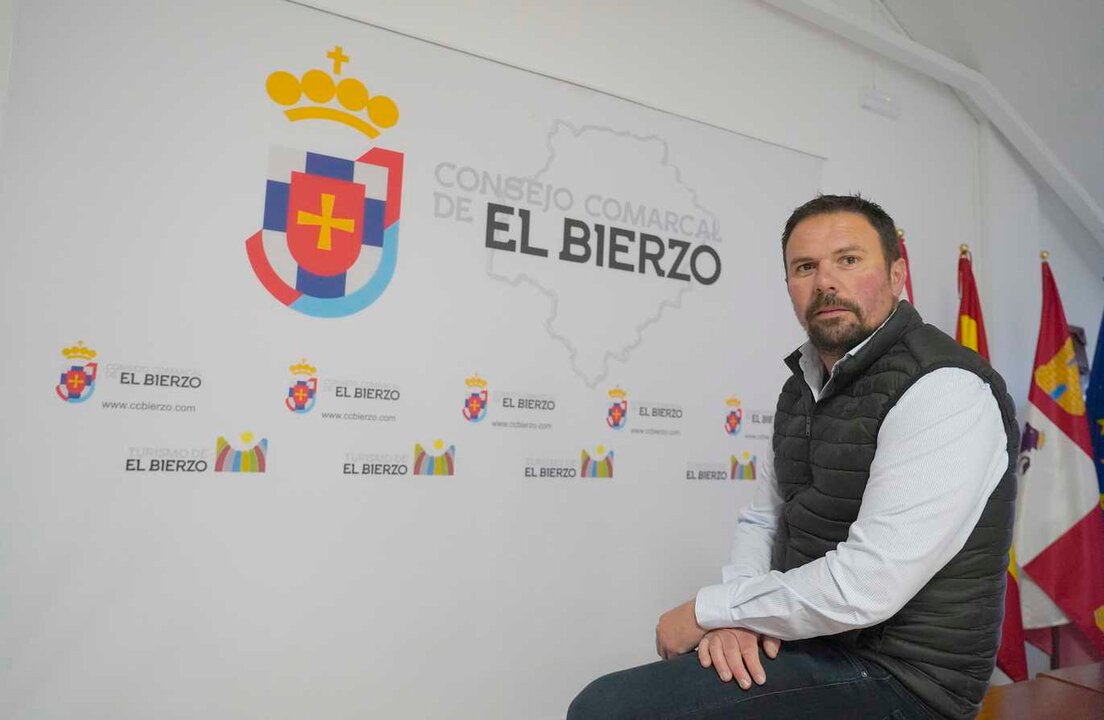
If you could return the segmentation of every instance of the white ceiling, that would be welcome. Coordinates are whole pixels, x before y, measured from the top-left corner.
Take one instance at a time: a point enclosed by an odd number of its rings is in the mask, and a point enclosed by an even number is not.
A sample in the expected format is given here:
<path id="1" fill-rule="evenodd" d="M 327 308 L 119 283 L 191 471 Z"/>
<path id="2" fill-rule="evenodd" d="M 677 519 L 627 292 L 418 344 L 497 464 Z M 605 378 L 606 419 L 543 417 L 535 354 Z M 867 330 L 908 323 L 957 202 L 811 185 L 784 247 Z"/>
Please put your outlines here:
<path id="1" fill-rule="evenodd" d="M 882 3 L 912 39 L 983 74 L 1043 140 L 1100 207 L 1104 207 L 1104 0 L 896 0 L 871 0 Z"/>

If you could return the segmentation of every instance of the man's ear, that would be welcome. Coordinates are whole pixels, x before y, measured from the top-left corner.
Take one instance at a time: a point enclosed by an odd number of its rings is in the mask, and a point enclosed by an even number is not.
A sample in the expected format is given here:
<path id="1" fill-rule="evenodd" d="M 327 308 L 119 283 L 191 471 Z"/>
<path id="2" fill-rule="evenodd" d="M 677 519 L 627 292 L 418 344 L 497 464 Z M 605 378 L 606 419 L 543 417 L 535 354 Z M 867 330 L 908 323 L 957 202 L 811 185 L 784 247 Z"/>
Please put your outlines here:
<path id="1" fill-rule="evenodd" d="M 891 289 L 894 297 L 899 297 L 904 287 L 908 272 L 906 263 L 903 258 L 899 258 L 892 263 L 890 270 Z"/>

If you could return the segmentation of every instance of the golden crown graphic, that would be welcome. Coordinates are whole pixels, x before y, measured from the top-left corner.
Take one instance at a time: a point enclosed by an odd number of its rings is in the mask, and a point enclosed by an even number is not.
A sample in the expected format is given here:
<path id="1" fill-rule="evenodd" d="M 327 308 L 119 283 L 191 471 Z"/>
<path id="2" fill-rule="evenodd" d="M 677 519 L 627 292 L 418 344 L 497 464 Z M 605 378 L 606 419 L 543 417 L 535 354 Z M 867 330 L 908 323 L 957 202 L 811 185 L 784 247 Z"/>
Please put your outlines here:
<path id="1" fill-rule="evenodd" d="M 95 350 L 86 346 L 81 340 L 76 345 L 62 349 L 62 355 L 68 359 L 74 359 L 91 360 L 95 358 L 97 354 Z"/>
<path id="2" fill-rule="evenodd" d="M 615 387 L 615 388 L 609 391 L 608 394 L 611 399 L 619 400 L 623 400 L 627 397 L 627 393 L 619 387 Z"/>
<path id="3" fill-rule="evenodd" d="M 305 358 L 301 358 L 299 363 L 289 366 L 290 372 L 294 375 L 298 375 L 313 376 L 316 372 L 317 368 L 306 362 Z"/>
<path id="4" fill-rule="evenodd" d="M 287 71 L 274 71 L 266 79 L 266 92 L 273 101 L 288 108 L 284 113 L 292 122 L 313 119 L 334 121 L 355 129 L 371 138 L 379 137 L 381 128 L 389 128 L 395 125 L 400 117 L 398 107 L 392 99 L 383 95 L 371 96 L 367 88 L 360 80 L 350 77 L 336 80 L 334 76 L 341 75 L 342 65 L 351 59 L 343 53 L 342 46 L 336 46 L 325 55 L 333 62 L 333 76 L 320 69 L 309 69 L 300 78 Z M 314 105 L 297 105 L 304 96 Z M 328 106 L 335 98 L 343 109 Z M 366 113 L 368 121 L 354 113 Z"/>
<path id="5" fill-rule="evenodd" d="M 468 387 L 484 389 L 487 387 L 487 381 L 481 377 L 477 373 L 472 376 L 465 379 L 465 383 Z"/>
<path id="6" fill-rule="evenodd" d="M 738 408 L 741 406 L 741 402 L 738 397 L 734 395 L 730 395 L 725 401 L 727 406 L 733 408 Z"/>

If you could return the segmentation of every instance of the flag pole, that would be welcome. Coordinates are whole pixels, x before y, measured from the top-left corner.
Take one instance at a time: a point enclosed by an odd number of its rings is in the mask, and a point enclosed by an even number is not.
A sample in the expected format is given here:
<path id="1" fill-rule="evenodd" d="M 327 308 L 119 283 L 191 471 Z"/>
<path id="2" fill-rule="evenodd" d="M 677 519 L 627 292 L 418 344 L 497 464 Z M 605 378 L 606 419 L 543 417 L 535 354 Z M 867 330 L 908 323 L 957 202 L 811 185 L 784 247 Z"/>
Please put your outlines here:
<path id="1" fill-rule="evenodd" d="M 1060 668 L 1060 641 L 1061 635 L 1060 631 L 1061 625 L 1054 625 L 1050 627 L 1051 643 L 1051 654 L 1049 660 L 1049 664 L 1050 670 L 1056 670 Z M 1040 252 L 1040 260 L 1044 263 L 1048 263 L 1049 255 L 1048 251 L 1044 250 Z"/>

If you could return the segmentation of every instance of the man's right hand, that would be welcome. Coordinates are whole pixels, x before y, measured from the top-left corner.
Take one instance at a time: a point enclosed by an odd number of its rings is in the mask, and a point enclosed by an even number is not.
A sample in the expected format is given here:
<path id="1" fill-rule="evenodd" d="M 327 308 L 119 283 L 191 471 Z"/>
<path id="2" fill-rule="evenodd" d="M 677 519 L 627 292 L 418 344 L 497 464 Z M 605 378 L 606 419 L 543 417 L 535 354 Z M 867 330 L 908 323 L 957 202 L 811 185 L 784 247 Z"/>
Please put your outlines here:
<path id="1" fill-rule="evenodd" d="M 759 645 L 761 639 L 764 652 L 771 659 L 777 656 L 781 644 L 780 640 L 740 628 L 726 628 L 711 631 L 704 636 L 697 648 L 700 664 L 705 668 L 714 667 L 722 681 L 727 682 L 733 679 L 745 690 L 751 687 L 752 680 L 760 685 L 765 682 L 766 676 L 759 654 Z"/>

